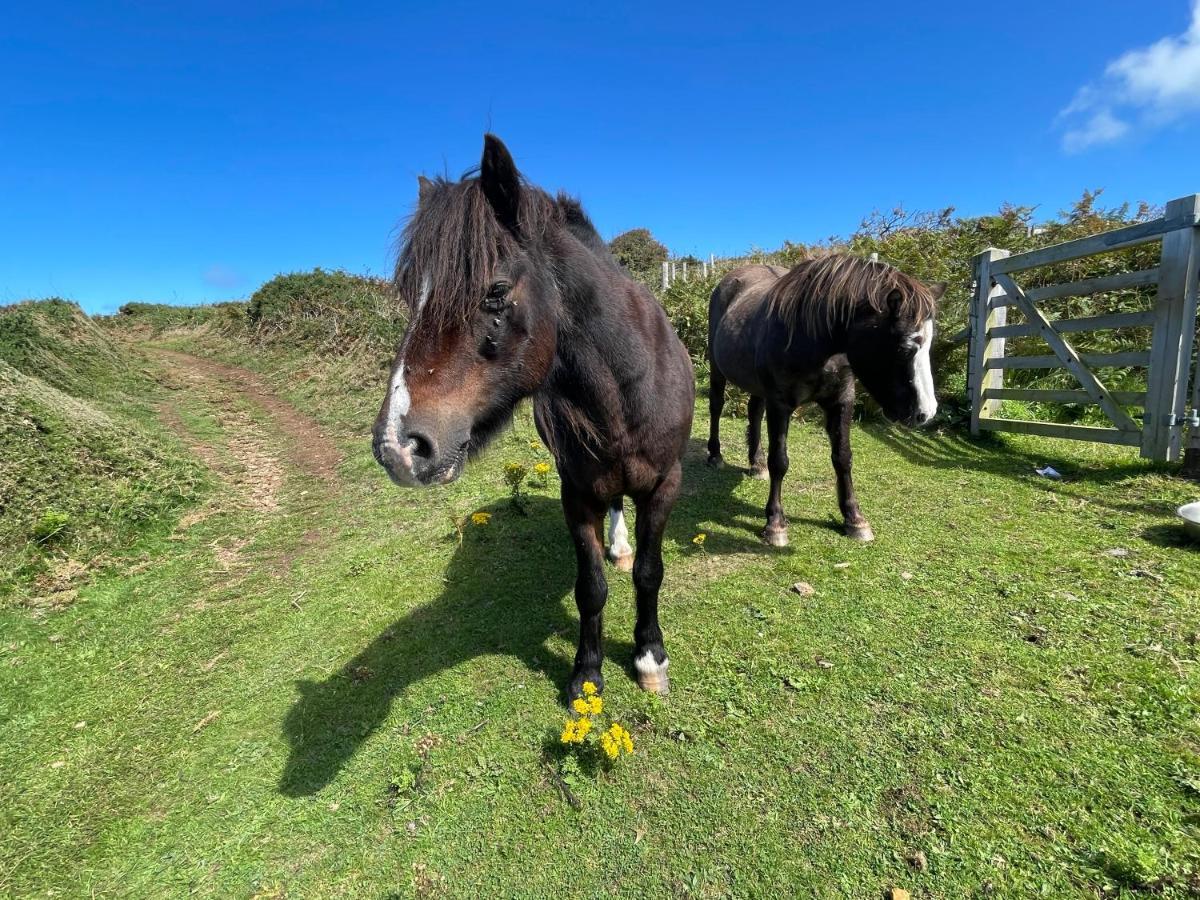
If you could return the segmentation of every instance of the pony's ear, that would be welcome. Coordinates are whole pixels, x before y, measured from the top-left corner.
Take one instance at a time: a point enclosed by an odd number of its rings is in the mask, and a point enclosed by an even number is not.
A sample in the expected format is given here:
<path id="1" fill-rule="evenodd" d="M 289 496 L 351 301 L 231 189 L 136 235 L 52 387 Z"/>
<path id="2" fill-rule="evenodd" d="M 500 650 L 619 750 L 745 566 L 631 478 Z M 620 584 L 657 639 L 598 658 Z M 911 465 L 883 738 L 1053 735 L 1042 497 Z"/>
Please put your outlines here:
<path id="1" fill-rule="evenodd" d="M 928 287 L 934 302 L 940 301 L 944 294 L 947 288 L 947 283 L 943 281 L 929 284 Z"/>
<path id="2" fill-rule="evenodd" d="M 422 202 L 426 199 L 433 188 L 433 182 L 423 175 L 417 175 L 418 187 L 418 203 Z"/>
<path id="3" fill-rule="evenodd" d="M 520 203 L 520 176 L 510 152 L 499 138 L 490 133 L 484 135 L 484 145 L 480 170 L 480 181 L 484 194 L 501 224 L 514 233 L 518 234 L 518 214 Z"/>

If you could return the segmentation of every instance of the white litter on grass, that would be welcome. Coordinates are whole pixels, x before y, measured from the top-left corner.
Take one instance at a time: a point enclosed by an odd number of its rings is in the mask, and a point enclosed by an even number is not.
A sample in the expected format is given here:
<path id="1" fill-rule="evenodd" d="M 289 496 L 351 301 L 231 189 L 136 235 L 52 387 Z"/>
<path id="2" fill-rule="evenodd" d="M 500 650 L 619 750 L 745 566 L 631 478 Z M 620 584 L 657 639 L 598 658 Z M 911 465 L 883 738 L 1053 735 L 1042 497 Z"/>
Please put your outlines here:
<path id="1" fill-rule="evenodd" d="M 1049 465 L 1048 465 L 1043 467 L 1035 467 L 1035 472 L 1039 475 L 1054 480 L 1061 480 L 1062 476 L 1058 471 Z"/>

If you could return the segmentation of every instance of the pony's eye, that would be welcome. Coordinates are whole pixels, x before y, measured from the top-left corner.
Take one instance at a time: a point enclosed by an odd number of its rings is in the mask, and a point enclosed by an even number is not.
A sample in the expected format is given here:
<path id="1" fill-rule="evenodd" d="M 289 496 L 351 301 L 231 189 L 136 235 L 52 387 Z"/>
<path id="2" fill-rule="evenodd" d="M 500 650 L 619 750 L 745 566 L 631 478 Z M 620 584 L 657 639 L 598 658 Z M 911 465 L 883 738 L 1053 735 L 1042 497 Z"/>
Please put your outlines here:
<path id="1" fill-rule="evenodd" d="M 498 312 L 504 309 L 507 305 L 507 295 L 511 289 L 511 285 L 507 282 L 503 281 L 499 281 L 491 285 L 482 304 L 482 308 L 486 311 L 492 313 Z"/>

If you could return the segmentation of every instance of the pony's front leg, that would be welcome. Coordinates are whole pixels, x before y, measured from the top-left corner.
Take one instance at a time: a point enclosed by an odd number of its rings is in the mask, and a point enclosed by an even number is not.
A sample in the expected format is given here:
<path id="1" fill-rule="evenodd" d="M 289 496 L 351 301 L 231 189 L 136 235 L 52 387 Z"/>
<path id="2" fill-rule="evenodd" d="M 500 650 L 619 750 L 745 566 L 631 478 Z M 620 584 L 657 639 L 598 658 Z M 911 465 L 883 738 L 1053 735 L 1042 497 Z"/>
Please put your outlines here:
<path id="1" fill-rule="evenodd" d="M 643 690 L 664 695 L 669 692 L 668 660 L 658 619 L 658 599 L 663 576 L 662 547 L 663 533 L 679 492 L 682 475 L 681 465 L 677 462 L 653 492 L 637 501 L 636 539 L 637 545 L 633 576 L 637 600 L 637 613 L 634 634 L 635 643 L 634 660 L 639 685 Z"/>
<path id="2" fill-rule="evenodd" d="M 580 619 L 580 633 L 578 646 L 568 691 L 568 699 L 580 696 L 584 682 L 592 681 L 601 692 L 604 684 L 601 669 L 603 655 L 602 642 L 602 615 L 608 592 L 603 563 L 604 551 L 602 536 L 604 505 L 593 498 L 581 495 L 564 484 L 562 498 L 566 520 L 576 550 L 577 570 L 575 597 Z"/>
<path id="3" fill-rule="evenodd" d="M 775 403 L 768 403 L 766 412 L 769 446 L 767 464 L 770 477 L 769 496 L 765 511 L 767 522 L 761 537 L 770 545 L 780 547 L 788 545 L 787 523 L 781 501 L 782 483 L 789 466 L 787 440 L 792 408 Z"/>
<path id="4" fill-rule="evenodd" d="M 853 387 L 851 383 L 849 397 L 843 396 L 837 400 L 823 405 L 825 416 L 825 427 L 830 441 L 832 463 L 836 477 L 839 505 L 844 521 L 844 533 L 851 538 L 866 542 L 875 540 L 873 530 L 861 511 L 856 496 L 852 479 L 852 454 L 850 442 L 850 428 L 854 404 Z"/>

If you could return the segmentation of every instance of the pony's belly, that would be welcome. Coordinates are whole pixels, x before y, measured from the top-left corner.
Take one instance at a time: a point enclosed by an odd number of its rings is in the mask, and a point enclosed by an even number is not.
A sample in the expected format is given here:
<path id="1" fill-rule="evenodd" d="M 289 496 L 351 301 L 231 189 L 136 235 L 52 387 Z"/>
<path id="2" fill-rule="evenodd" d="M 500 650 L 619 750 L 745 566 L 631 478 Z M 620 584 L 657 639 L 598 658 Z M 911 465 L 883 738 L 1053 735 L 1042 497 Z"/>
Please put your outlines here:
<path id="1" fill-rule="evenodd" d="M 752 343 L 746 340 L 744 335 L 729 335 L 723 327 L 718 332 L 713 341 L 710 351 L 712 362 L 730 383 L 752 394 L 762 396 L 763 387 L 756 370 Z"/>

